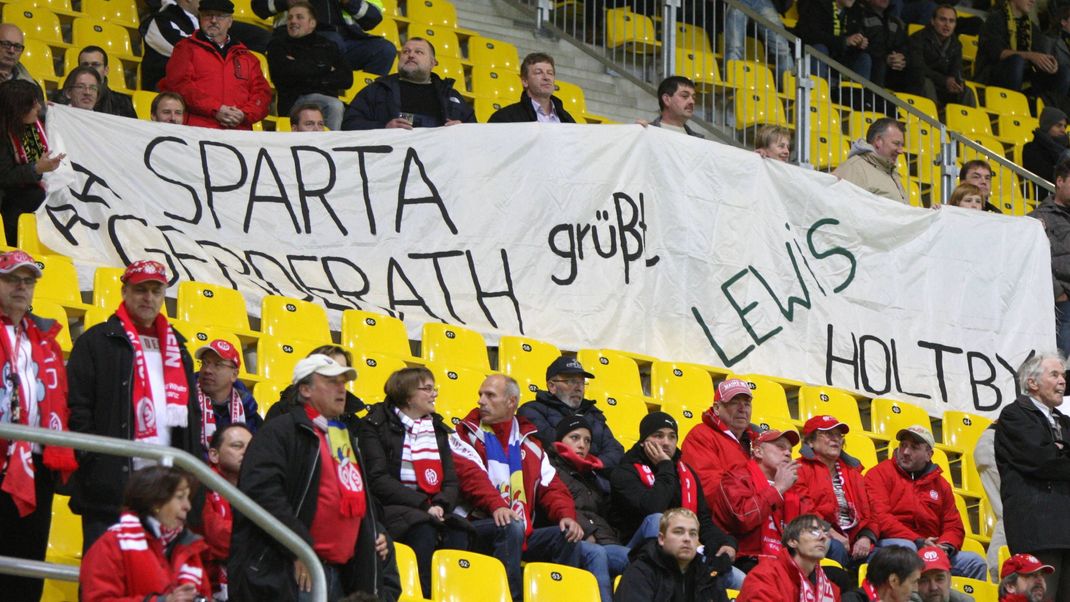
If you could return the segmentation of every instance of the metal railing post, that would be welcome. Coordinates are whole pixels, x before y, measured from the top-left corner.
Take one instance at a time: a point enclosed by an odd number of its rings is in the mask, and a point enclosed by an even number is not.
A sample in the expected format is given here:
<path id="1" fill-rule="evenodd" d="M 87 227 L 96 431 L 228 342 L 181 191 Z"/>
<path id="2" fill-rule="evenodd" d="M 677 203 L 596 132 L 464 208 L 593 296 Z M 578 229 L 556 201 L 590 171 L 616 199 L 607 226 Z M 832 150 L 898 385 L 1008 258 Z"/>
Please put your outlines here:
<path id="1" fill-rule="evenodd" d="M 312 548 L 292 531 L 280 523 L 257 503 L 213 471 L 201 460 L 186 452 L 174 448 L 75 432 L 51 430 L 12 424 L 0 424 L 0 440 L 23 440 L 41 444 L 112 455 L 153 459 L 165 465 L 176 465 L 191 474 L 209 488 L 219 493 L 231 503 L 233 509 L 241 513 L 290 551 L 305 564 L 311 574 L 313 599 L 319 602 L 327 602 L 326 578 L 321 563 Z M 0 562 L 0 570 L 5 571 L 9 568 Z"/>
<path id="2" fill-rule="evenodd" d="M 813 167 L 810 160 L 810 134 L 809 124 L 811 91 L 815 84 L 810 77 L 809 56 L 803 54 L 801 41 L 797 37 L 793 43 L 796 62 L 795 79 L 795 105 L 794 116 L 795 128 L 796 159 L 799 165 L 809 168 Z"/>
<path id="3" fill-rule="evenodd" d="M 941 189 L 939 199 L 932 195 L 932 203 L 936 204 L 937 200 L 941 206 L 946 202 L 955 186 L 955 181 L 957 177 L 957 144 L 951 137 L 949 132 L 945 125 L 940 125 L 940 140 L 942 141 L 941 160 Z"/>
<path id="4" fill-rule="evenodd" d="M 662 59 L 663 77 L 667 77 L 675 74 L 676 70 L 675 59 L 676 37 L 677 31 L 676 24 L 677 12 L 681 5 L 681 0 L 664 0 L 663 10 L 662 31 Z"/>

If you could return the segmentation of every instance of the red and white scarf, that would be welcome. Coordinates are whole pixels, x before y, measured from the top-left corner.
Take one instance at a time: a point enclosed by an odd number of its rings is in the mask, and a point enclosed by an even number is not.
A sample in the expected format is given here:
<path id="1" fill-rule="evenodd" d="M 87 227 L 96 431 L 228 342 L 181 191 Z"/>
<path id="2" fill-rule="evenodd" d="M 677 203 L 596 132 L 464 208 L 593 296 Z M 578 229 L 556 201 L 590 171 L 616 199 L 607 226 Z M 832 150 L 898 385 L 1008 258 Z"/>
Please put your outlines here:
<path id="1" fill-rule="evenodd" d="M 330 455 L 334 459 L 340 496 L 340 511 L 343 516 L 351 518 L 362 518 L 366 511 L 365 487 L 355 453 L 352 448 L 351 441 L 347 426 L 341 421 L 327 419 L 306 403 L 305 408 L 306 414 L 316 427 L 326 434 L 326 441 Z"/>
<path id="2" fill-rule="evenodd" d="M 694 476 L 683 461 L 679 461 L 676 467 L 681 490 L 681 501 L 680 506 L 697 513 L 698 509 L 697 484 Z M 640 480 L 649 488 L 653 488 L 655 481 L 655 476 L 650 467 L 642 463 L 635 463 L 635 467 L 640 477 Z"/>
<path id="3" fill-rule="evenodd" d="M 800 586 L 798 602 L 834 602 L 838 599 L 835 594 L 833 587 L 820 565 L 815 566 L 814 572 L 816 583 L 811 583 L 807 575 L 805 575 L 795 561 L 789 557 L 792 565 L 795 569 Z M 785 550 L 784 554 L 788 554 Z"/>
<path id="4" fill-rule="evenodd" d="M 165 427 L 188 427 L 188 399 L 189 387 L 176 335 L 163 314 L 157 314 L 152 328 L 160 342 L 167 412 Z M 135 419 L 135 440 L 151 439 L 157 435 L 158 418 L 155 414 L 154 398 L 140 336 L 129 315 L 125 303 L 121 303 L 116 313 L 133 348 L 134 354 L 134 370 L 132 402 Z"/>
<path id="5" fill-rule="evenodd" d="M 429 416 L 415 421 L 395 407 L 394 410 L 405 429 L 401 462 L 400 481 L 409 488 L 418 489 L 431 497 L 441 492 L 443 477 L 443 469 L 435 432 L 433 418 Z"/>
<path id="6" fill-rule="evenodd" d="M 595 455 L 589 454 L 585 457 L 580 457 L 568 446 L 562 442 L 558 441 L 554 443 L 554 449 L 561 457 L 567 461 L 577 470 L 582 473 L 590 472 L 596 470 L 600 470 L 604 468 L 603 462 Z"/>
<path id="7" fill-rule="evenodd" d="M 207 449 L 210 441 L 217 428 L 214 409 L 211 398 L 205 394 L 198 383 L 196 388 L 202 419 L 202 444 Z M 244 424 L 246 420 L 244 405 L 236 387 L 232 387 L 229 405 L 231 424 Z"/>
<path id="8" fill-rule="evenodd" d="M 798 491 L 794 487 L 789 489 L 782 495 L 783 501 L 763 523 L 761 534 L 761 556 L 775 556 L 783 546 L 782 541 L 783 527 L 791 520 L 799 515 L 801 504 Z M 746 466 L 755 489 L 756 498 L 765 491 L 774 487 L 768 483 L 768 478 L 761 470 L 757 461 L 752 459 L 747 462 Z"/>
<path id="9" fill-rule="evenodd" d="M 166 577 L 175 587 L 187 584 L 193 584 L 198 591 L 203 591 L 205 582 L 204 568 L 198 563 L 186 561 L 187 559 L 175 554 L 173 559 L 175 564 L 169 567 L 161 566 L 161 562 L 166 560 L 163 551 L 169 541 L 149 535 L 137 515 L 125 511 L 117 524 L 110 527 L 109 531 L 115 532 L 122 558 L 127 591 L 154 591 L 159 585 L 158 580 L 162 572 L 166 572 Z M 199 560 L 200 555 L 196 553 L 190 555 L 189 560 Z M 199 553 L 200 545 L 190 551 Z M 179 532 L 175 532 L 170 536 L 172 540 Z"/>
<path id="10" fill-rule="evenodd" d="M 874 586 L 868 580 L 864 580 L 861 587 L 868 600 L 871 602 L 880 602 L 880 598 Z"/>

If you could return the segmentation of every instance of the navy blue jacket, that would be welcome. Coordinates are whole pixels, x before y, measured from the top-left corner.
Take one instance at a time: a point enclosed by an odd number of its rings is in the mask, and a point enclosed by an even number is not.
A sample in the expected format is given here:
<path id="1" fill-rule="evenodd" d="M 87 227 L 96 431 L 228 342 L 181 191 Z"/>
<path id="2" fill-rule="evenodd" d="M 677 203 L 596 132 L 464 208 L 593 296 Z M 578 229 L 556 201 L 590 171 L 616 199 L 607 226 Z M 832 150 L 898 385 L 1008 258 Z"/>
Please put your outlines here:
<path id="1" fill-rule="evenodd" d="M 379 78 L 359 92 L 344 114 L 342 130 L 363 130 L 384 128 L 388 122 L 397 117 L 401 109 L 399 74 L 392 74 Z M 441 79 L 437 74 L 431 74 L 431 83 L 439 100 L 444 119 L 472 123 L 476 122 L 474 111 L 453 88 L 454 79 L 450 78 Z"/>
<path id="2" fill-rule="evenodd" d="M 556 425 L 567 415 L 581 415 L 591 424 L 592 430 L 591 453 L 602 460 L 607 474 L 619 463 L 624 454 L 624 448 L 615 438 L 602 411 L 596 407 L 594 400 L 584 399 L 578 408 L 573 409 L 555 396 L 548 392 L 539 390 L 535 399 L 526 403 L 519 408 L 518 415 L 527 419 L 538 428 L 538 436 L 544 449 L 552 449 L 556 438 Z"/>

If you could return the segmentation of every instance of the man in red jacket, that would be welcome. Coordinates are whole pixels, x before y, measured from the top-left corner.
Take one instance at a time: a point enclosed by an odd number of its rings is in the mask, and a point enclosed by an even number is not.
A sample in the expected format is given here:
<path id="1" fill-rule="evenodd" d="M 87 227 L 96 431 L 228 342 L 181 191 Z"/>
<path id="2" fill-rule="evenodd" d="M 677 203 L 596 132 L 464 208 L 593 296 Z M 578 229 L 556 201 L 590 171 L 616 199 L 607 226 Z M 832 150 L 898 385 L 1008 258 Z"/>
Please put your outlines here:
<path id="1" fill-rule="evenodd" d="M 830 540 L 829 535 L 830 524 L 812 514 L 806 514 L 797 517 L 785 526 L 782 541 L 783 545 L 774 557 L 762 559 L 748 575 L 736 600 L 740 602 L 840 602 L 840 591 L 826 576 L 820 564 L 827 553 Z"/>
<path id="2" fill-rule="evenodd" d="M 476 550 L 495 555 L 505 565 L 513 599 L 518 602 L 523 598 L 521 561 L 545 561 L 579 567 L 579 546 L 574 545 L 583 538 L 583 529 L 576 521 L 575 505 L 569 490 L 557 475 L 538 441 L 536 428 L 524 418 L 516 416 L 520 387 L 512 377 L 497 374 L 487 378 L 480 387 L 478 405 L 458 424 L 450 442 L 463 499 L 456 510 L 467 512 L 476 533 Z M 543 510 L 556 527 L 533 528 L 536 508 Z"/>
<path id="3" fill-rule="evenodd" d="M 880 531 L 878 547 L 901 546 L 916 550 L 929 545 L 937 545 L 944 549 L 951 561 L 953 575 L 984 580 L 986 572 L 985 560 L 977 554 L 960 550 L 965 534 L 963 523 L 957 509 L 950 484 L 943 476 L 941 468 L 932 462 L 934 439 L 930 431 L 923 426 L 915 425 L 898 431 L 896 438 L 900 443 L 892 457 L 880 463 L 865 475 L 865 485 Z"/>
<path id="4" fill-rule="evenodd" d="M 752 404 L 752 394 L 748 383 L 739 379 L 728 379 L 718 384 L 712 407 L 703 413 L 701 424 L 696 425 L 687 435 L 681 448 L 683 461 L 696 472 L 710 506 L 725 472 L 745 464 L 751 455 L 751 442 L 759 435 L 751 422 Z"/>
<path id="5" fill-rule="evenodd" d="M 808 420 L 803 427 L 803 446 L 800 451 L 798 485 L 802 494 L 812 505 L 812 511 L 834 526 L 830 534 L 832 541 L 828 556 L 846 567 L 852 557 L 862 563 L 867 558 L 877 540 L 878 527 L 863 482 L 861 462 L 844 451 L 844 437 L 849 431 L 849 426 L 829 415 L 818 415 Z"/>
<path id="6" fill-rule="evenodd" d="M 166 76 L 158 85 L 160 92 L 174 92 L 180 94 L 187 103 L 189 125 L 220 129 L 251 129 L 253 124 L 267 116 L 272 98 L 272 91 L 261 70 L 259 61 L 244 45 L 228 36 L 233 20 L 234 4 L 229 0 L 201 0 L 198 13 L 200 29 L 175 45 L 171 58 L 167 63 Z"/>
<path id="7" fill-rule="evenodd" d="M 774 558 L 782 546 L 781 541 L 786 524 L 804 512 L 801 506 L 802 500 L 796 485 L 798 464 L 791 459 L 792 447 L 801 440 L 794 430 L 782 432 L 771 429 L 761 433 L 754 441 L 754 457 L 746 463 L 725 473 L 719 486 L 712 498 L 711 510 L 715 521 L 739 542 L 735 566 L 748 573 L 762 558 Z"/>
<path id="8" fill-rule="evenodd" d="M 1016 554 L 1004 562 L 1000 572 L 999 595 L 999 602 L 1042 602 L 1046 600 L 1047 586 L 1045 576 L 1054 573 L 1054 567 L 1044 564 L 1034 556 L 1030 554 Z"/>

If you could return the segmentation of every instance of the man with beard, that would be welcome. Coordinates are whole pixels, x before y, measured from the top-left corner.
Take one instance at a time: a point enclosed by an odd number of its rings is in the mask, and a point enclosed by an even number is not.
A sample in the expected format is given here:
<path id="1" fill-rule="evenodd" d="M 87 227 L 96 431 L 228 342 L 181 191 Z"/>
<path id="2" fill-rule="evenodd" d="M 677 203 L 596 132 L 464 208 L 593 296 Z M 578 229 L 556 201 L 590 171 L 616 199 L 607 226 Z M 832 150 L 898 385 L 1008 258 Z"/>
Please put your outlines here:
<path id="1" fill-rule="evenodd" d="M 1036 557 L 1029 554 L 1016 554 L 1004 562 L 1001 572 L 1001 577 L 999 585 L 999 602 L 1043 602 L 1046 598 L 1047 588 L 1045 575 L 1052 574 L 1054 570 L 1052 566 L 1041 563 Z"/>

